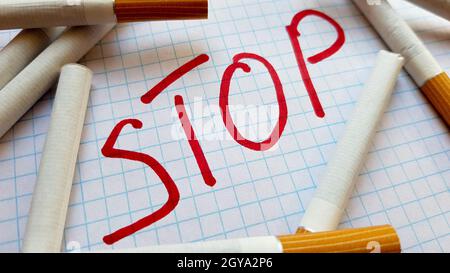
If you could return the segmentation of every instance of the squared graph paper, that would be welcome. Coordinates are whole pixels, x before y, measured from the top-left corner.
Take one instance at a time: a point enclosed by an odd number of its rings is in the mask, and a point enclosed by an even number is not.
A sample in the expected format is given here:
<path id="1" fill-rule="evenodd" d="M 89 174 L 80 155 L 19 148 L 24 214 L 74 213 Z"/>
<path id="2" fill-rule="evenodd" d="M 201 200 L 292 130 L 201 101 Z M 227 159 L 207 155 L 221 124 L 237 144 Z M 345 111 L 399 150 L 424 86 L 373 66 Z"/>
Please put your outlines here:
<path id="1" fill-rule="evenodd" d="M 352 2 L 347 0 L 317 0 L 311 1 L 289 0 L 210 0 L 209 19 L 200 21 L 152 22 L 119 25 L 80 61 L 95 72 L 72 190 L 64 237 L 63 251 L 69 251 L 79 248 L 83 251 L 265 235 L 281 235 L 295 232 L 324 170 L 374 64 L 377 52 L 386 47 Z M 402 72 L 388 109 L 383 118 L 340 227 L 357 227 L 390 223 L 398 230 L 404 252 L 450 252 L 450 139 L 448 130 L 408 75 Z M 286 128 L 277 145 L 270 150 L 262 152 L 249 150 L 232 140 L 221 121 L 219 106 L 219 93 L 222 74 L 232 62 L 233 56 L 242 52 L 250 52 L 263 56 L 274 66 L 282 82 L 289 112 Z M 14 252 L 20 250 L 35 181 L 49 123 L 54 91 L 50 91 L 0 140 L 0 252 Z M 319 10 L 332 17 L 345 29 L 346 41 L 341 50 L 323 62 L 308 67 L 326 114 L 324 119 L 316 117 L 303 83 L 285 27 L 295 14 L 306 9 Z M 120 120 L 135 118 L 144 122 L 141 130 L 126 127 L 121 134 L 117 147 L 152 155 L 165 167 L 175 181 L 180 193 L 180 202 L 173 212 L 161 220 L 110 246 L 103 243 L 102 237 L 155 211 L 166 202 L 168 195 L 157 175 L 144 164 L 102 156 L 101 149 L 112 129 Z M 244 136 L 255 140 L 263 139 L 275 124 L 278 112 L 273 84 L 265 69 L 255 62 L 249 61 L 253 73 L 236 73 L 230 89 L 230 105 L 247 109 L 264 109 L 272 113 L 265 118 L 234 120 Z M 423 40 L 445 70 L 450 73 L 450 23 L 408 4 L 390 1 Z M 193 125 L 217 183 L 214 187 L 206 186 L 188 142 L 180 136 L 181 128 L 174 106 L 174 95 L 182 95 L 192 118 Z M 328 47 L 336 37 L 334 29 L 320 18 L 306 18 L 300 25 L 301 45 L 307 57 Z M 144 105 L 139 98 L 175 69 L 200 54 L 207 54 L 211 59 L 187 74 L 170 86 L 150 104 Z M 13 38 L 17 31 L 1 31 L 0 45 L 4 46 Z M 210 130 L 199 128 L 206 124 Z"/>

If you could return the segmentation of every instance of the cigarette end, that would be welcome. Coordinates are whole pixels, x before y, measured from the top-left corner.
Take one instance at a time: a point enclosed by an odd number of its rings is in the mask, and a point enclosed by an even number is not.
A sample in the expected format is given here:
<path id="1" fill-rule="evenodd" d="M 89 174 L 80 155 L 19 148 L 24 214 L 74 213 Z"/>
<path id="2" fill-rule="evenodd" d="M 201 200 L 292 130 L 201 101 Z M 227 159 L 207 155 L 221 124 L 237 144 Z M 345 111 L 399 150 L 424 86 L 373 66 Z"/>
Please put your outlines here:
<path id="1" fill-rule="evenodd" d="M 117 17 L 118 22 L 134 22 L 152 20 L 150 21 L 159 20 L 175 20 L 198 19 L 204 19 L 208 18 L 208 0 L 151 0 L 146 1 L 140 0 L 115 0 L 114 10 Z"/>
<path id="2" fill-rule="evenodd" d="M 422 91 L 444 120 L 446 124 L 450 127 L 450 77 L 444 72 L 427 81 L 421 88 Z"/>
<path id="3" fill-rule="evenodd" d="M 401 252 L 400 240 L 394 228 L 388 224 L 382 226 L 378 226 L 362 228 L 346 229 L 328 232 L 321 232 L 313 233 L 305 232 L 292 235 L 280 236 L 279 239 L 283 246 L 283 252 L 288 253 L 397 253 Z"/>

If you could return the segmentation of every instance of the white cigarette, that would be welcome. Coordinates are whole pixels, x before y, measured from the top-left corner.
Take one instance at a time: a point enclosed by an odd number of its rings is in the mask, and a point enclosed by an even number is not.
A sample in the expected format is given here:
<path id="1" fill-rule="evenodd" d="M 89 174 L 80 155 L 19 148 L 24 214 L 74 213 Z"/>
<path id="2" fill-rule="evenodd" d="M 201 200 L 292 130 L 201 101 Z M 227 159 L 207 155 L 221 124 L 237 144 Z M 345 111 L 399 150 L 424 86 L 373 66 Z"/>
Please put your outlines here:
<path id="1" fill-rule="evenodd" d="M 450 0 L 406 0 L 441 17 L 445 19 L 450 20 Z"/>
<path id="2" fill-rule="evenodd" d="M 33 195 L 26 231 L 23 241 L 22 252 L 60 252 L 67 211 L 81 135 L 88 101 L 92 78 L 92 71 L 82 65 L 70 64 L 62 68 L 52 112 L 50 125 L 40 164 L 39 172 Z"/>
<path id="3" fill-rule="evenodd" d="M 24 68 L 40 53 L 64 31 L 65 27 L 58 27 L 60 28 L 42 29 L 27 29 L 23 30 L 0 51 L 0 90 Z"/>
<path id="4" fill-rule="evenodd" d="M 393 9 L 387 1 L 383 0 L 376 1 L 378 3 L 370 6 L 366 0 L 352 0 L 359 8 L 374 27 L 382 38 L 391 49 L 393 51 L 402 55 L 405 59 L 405 68 L 412 77 L 420 88 L 428 81 L 442 73 L 443 70 L 422 42 L 408 25 Z"/>
<path id="5" fill-rule="evenodd" d="M 164 245 L 160 245 L 144 247 L 128 249 L 104 250 L 99 252 L 109 252 L 132 253 L 283 253 L 283 248 L 282 244 L 278 238 L 274 236 L 266 236 L 262 237 L 255 237 L 236 239 L 209 241 L 195 243 Z"/>
<path id="6" fill-rule="evenodd" d="M 142 21 L 163 20 L 206 19 L 208 15 L 208 0 L 97 0 L 0 0 L 0 29 L 31 28 L 39 28 L 55 26 L 75 26 L 105 24 Z"/>
<path id="7" fill-rule="evenodd" d="M 154 253 L 256 253 L 345 253 L 359 253 L 370 252 L 372 249 L 366 246 L 372 242 L 378 242 L 380 252 L 397 253 L 401 250 L 400 242 L 394 227 L 387 225 L 381 226 L 374 226 L 363 228 L 344 229 L 338 231 L 311 233 L 301 233 L 279 236 L 268 236 L 203 242 L 183 244 L 151 246 L 131 249 L 123 249 L 105 250 L 102 252 Z"/>
<path id="8" fill-rule="evenodd" d="M 56 80 L 60 70 L 63 65 L 76 62 L 80 59 L 107 33 L 112 29 L 113 25 L 100 25 L 96 26 L 73 27 L 64 33 L 37 57 L 23 70 L 0 91 L 0 137 L 4 135 L 35 102 L 51 87 Z"/>
<path id="9" fill-rule="evenodd" d="M 0 3 L 0 29 L 27 28 L 58 26 L 75 26 L 86 25 L 107 24 L 116 23 L 116 18 L 114 11 L 114 0 L 49 0 L 45 1 L 39 0 L 2 0 Z"/>
<path id="10" fill-rule="evenodd" d="M 404 63 L 404 59 L 398 54 L 391 53 L 386 51 L 381 51 L 378 55 L 375 67 L 371 75 L 362 92 L 351 119 L 348 121 L 346 129 L 343 136 L 338 143 L 335 154 L 328 163 L 327 169 L 302 219 L 301 224 L 306 230 L 314 232 L 335 230 L 340 222 L 343 213 L 347 205 L 349 198 L 353 191 L 354 185 L 364 162 L 372 139 L 376 131 L 377 125 L 385 110 L 389 101 L 399 74 Z"/>

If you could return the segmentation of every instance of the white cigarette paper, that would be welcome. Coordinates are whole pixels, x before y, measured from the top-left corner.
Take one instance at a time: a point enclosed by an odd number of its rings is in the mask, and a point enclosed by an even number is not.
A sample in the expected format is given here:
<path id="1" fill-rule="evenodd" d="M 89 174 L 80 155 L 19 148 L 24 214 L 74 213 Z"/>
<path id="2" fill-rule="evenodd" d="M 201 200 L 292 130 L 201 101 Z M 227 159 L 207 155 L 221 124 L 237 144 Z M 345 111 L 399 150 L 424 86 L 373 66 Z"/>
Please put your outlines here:
<path id="1" fill-rule="evenodd" d="M 405 60 L 399 55 L 385 51 L 381 51 L 378 55 L 375 67 L 358 101 L 354 112 L 351 118 L 347 123 L 346 129 L 343 136 L 339 141 L 334 155 L 328 163 L 327 169 L 319 184 L 315 194 L 310 203 L 302 219 L 301 226 L 310 231 L 315 232 L 335 230 L 337 228 L 348 202 L 349 198 L 353 191 L 354 185 L 364 162 L 373 137 L 376 131 L 377 126 L 388 104 L 397 79 Z"/>
<path id="2" fill-rule="evenodd" d="M 57 26 L 79 26 L 84 25 L 107 24 L 115 23 L 117 21 L 114 11 L 114 0 L 2 0 L 0 3 L 0 29 L 31 28 Z"/>
<path id="3" fill-rule="evenodd" d="M 450 0 L 406 0 L 416 5 L 433 13 L 445 19 L 450 20 Z"/>
<path id="4" fill-rule="evenodd" d="M 387 1 L 383 0 L 379 0 L 379 3 L 370 6 L 366 0 L 352 0 L 359 8 L 374 27 L 385 42 L 393 51 L 402 55 L 405 59 L 405 68 L 420 88 L 429 80 L 442 73 L 443 70 L 422 42 L 408 25 L 393 9 Z"/>
<path id="5" fill-rule="evenodd" d="M 252 237 L 248 238 L 201 242 L 184 244 L 166 245 L 161 245 L 128 249 L 120 249 L 101 251 L 102 252 L 138 253 L 283 253 L 283 248 L 281 242 L 274 236 L 267 236 L 263 237 Z"/>
<path id="6" fill-rule="evenodd" d="M 0 90 L 23 69 L 40 53 L 53 41 L 60 35 L 65 28 L 61 26 L 60 28 L 44 29 L 27 29 L 23 30 L 4 47 L 0 52 Z"/>
<path id="7" fill-rule="evenodd" d="M 69 64 L 62 68 L 51 117 L 51 121 L 45 145 L 40 164 L 39 172 L 33 195 L 22 251 L 27 252 L 60 252 L 67 211 L 81 135 L 88 101 L 92 78 L 92 72 L 86 67 L 75 64 Z"/>
<path id="8" fill-rule="evenodd" d="M 17 121 L 23 115 L 27 112 L 45 92 L 49 90 L 56 80 L 60 70 L 63 65 L 76 62 L 80 59 L 107 33 L 112 29 L 113 25 L 99 25 L 95 26 L 72 27 L 64 33 L 37 57 L 23 70 L 0 91 L 0 137 L 4 135 Z"/>

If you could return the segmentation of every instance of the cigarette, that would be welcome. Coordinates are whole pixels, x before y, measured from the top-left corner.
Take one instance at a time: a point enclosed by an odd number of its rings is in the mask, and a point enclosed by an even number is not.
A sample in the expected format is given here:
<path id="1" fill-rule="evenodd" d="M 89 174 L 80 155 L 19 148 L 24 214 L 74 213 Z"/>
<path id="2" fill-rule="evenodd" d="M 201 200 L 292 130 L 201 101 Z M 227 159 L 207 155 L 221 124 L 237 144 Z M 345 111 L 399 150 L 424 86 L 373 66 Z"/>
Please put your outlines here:
<path id="1" fill-rule="evenodd" d="M 447 125 L 450 126 L 450 80 L 448 76 L 422 42 L 402 18 L 393 10 L 389 3 L 384 0 L 379 0 L 379 4 L 374 5 L 370 5 L 364 0 L 352 0 L 359 8 L 374 27 L 385 42 L 393 51 L 402 55 L 405 59 L 405 68 L 437 111 L 443 118 Z"/>
<path id="2" fill-rule="evenodd" d="M 92 71 L 85 67 L 75 64 L 69 64 L 62 68 L 59 82 L 54 102 L 50 125 L 40 163 L 39 173 L 35 187 L 22 248 L 22 252 L 60 252 L 67 211 L 76 162 L 92 79 Z"/>
<path id="3" fill-rule="evenodd" d="M 311 232 L 315 232 L 335 230 L 339 224 L 361 169 L 379 122 L 390 100 L 397 79 L 405 60 L 398 54 L 385 51 L 380 51 L 377 58 L 375 67 L 356 105 L 352 117 L 348 122 L 343 136 L 339 141 L 334 155 L 328 163 L 327 168 L 303 217 L 300 226 Z"/>
<path id="4" fill-rule="evenodd" d="M 445 19 L 450 20 L 450 0 L 406 0 L 418 6 L 435 14 Z"/>
<path id="5" fill-rule="evenodd" d="M 43 29 L 27 29 L 23 30 L 0 51 L 0 65 L 1 69 L 0 76 L 0 90 L 24 68 L 40 53 L 64 31 L 65 27 L 57 27 L 59 28 Z"/>
<path id="6" fill-rule="evenodd" d="M 137 253 L 367 253 L 371 252 L 390 253 L 399 253 L 401 249 L 399 238 L 394 228 L 388 225 L 363 228 L 347 229 L 337 231 L 299 234 L 280 236 L 275 236 L 253 237 L 245 238 L 182 244 L 153 246 L 130 249 L 120 249 L 105 251 L 104 252 Z"/>
<path id="7" fill-rule="evenodd" d="M 208 0 L 48 0 L 44 1 L 38 0 L 0 0 L 0 29 L 27 28 L 38 28 L 54 26 L 74 26 L 104 24 L 141 21 L 164 20 L 199 19 L 207 18 L 208 14 Z"/>
<path id="8" fill-rule="evenodd" d="M 57 79 L 59 72 L 63 65 L 76 62 L 80 59 L 104 36 L 111 30 L 114 25 L 101 25 L 93 26 L 73 27 L 66 31 L 40 54 L 12 80 L 0 91 L 0 137 L 4 135 L 36 102 L 53 84 Z"/>

